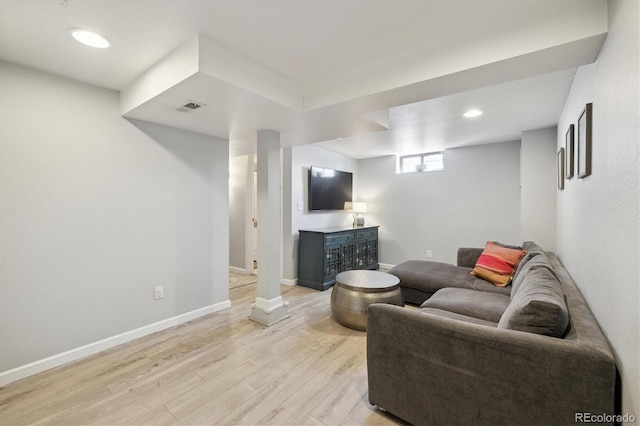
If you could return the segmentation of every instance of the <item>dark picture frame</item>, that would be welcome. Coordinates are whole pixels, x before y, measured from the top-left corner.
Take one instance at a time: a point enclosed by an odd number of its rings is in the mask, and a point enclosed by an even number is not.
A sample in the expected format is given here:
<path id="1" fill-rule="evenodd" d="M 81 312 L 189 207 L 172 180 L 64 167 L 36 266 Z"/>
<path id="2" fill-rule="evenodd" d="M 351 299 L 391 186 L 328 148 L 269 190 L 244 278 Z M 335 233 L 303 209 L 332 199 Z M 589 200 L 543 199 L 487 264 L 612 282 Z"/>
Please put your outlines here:
<path id="1" fill-rule="evenodd" d="M 592 161 L 592 103 L 588 103 L 581 113 L 578 120 L 577 137 L 577 178 L 584 178 L 591 175 L 592 169 L 591 165 Z"/>
<path id="2" fill-rule="evenodd" d="M 565 135 L 565 159 L 566 157 L 565 165 L 566 179 L 571 179 L 574 175 L 574 128 L 575 128 L 574 124 L 570 124 L 568 129 Z"/>
<path id="3" fill-rule="evenodd" d="M 565 148 L 560 148 L 557 155 L 557 183 L 559 191 L 564 189 L 565 169 Z"/>

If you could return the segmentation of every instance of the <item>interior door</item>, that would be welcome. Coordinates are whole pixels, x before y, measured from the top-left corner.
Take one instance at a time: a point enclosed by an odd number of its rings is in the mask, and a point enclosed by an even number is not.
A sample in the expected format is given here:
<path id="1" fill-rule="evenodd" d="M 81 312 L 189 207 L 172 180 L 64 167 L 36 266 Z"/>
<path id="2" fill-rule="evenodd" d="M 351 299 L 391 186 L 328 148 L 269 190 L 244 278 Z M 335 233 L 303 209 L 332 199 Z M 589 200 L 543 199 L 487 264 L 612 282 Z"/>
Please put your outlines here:
<path id="1" fill-rule="evenodd" d="M 253 178 L 251 196 L 251 212 L 252 217 L 251 230 L 251 256 L 253 272 L 255 274 L 257 274 L 258 266 L 258 232 L 257 209 L 257 172 L 254 168 L 253 174 Z"/>

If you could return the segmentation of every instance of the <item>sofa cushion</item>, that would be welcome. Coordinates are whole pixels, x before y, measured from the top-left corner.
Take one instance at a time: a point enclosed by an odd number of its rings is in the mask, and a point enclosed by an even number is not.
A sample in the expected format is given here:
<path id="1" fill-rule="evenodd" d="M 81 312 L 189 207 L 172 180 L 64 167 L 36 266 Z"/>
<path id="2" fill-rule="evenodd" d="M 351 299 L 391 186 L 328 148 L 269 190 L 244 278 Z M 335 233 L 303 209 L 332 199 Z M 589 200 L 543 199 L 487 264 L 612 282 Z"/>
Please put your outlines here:
<path id="1" fill-rule="evenodd" d="M 492 242 L 487 242 L 484 250 L 478 259 L 472 274 L 488 281 L 498 286 L 504 287 L 510 283 L 516 267 L 521 260 L 527 253 L 525 250 L 506 247 L 504 245 Z"/>
<path id="2" fill-rule="evenodd" d="M 513 298 L 519 289 L 521 284 L 527 276 L 530 270 L 537 267 L 545 267 L 553 273 L 553 269 L 545 255 L 537 252 L 532 252 L 527 254 L 521 263 L 523 265 L 519 265 L 512 281 L 511 290 L 511 297 Z"/>
<path id="3" fill-rule="evenodd" d="M 523 278 L 509 305 L 500 319 L 497 328 L 502 328 L 522 331 L 562 338 L 568 325 L 569 317 L 563 294 L 558 280 L 553 272 L 545 264 L 530 264 L 527 271 L 522 272 Z"/>
<path id="4" fill-rule="evenodd" d="M 533 241 L 524 241 L 521 247 L 529 253 L 536 252 L 543 255 L 545 253 L 543 249 Z"/>
<path id="5" fill-rule="evenodd" d="M 502 315 L 510 303 L 510 296 L 473 290 L 457 288 L 444 288 L 438 291 L 421 305 L 421 308 L 434 308 L 480 319 L 493 322 L 498 323 Z"/>
<path id="6" fill-rule="evenodd" d="M 473 268 L 475 265 L 479 257 L 483 253 L 483 248 L 474 248 L 462 247 L 458 248 L 457 255 L 457 266 Z"/>
<path id="7" fill-rule="evenodd" d="M 406 288 L 410 288 L 422 291 L 429 294 L 433 293 L 442 288 L 448 287 L 465 288 L 484 291 L 501 294 L 509 295 L 512 289 L 508 288 L 497 287 L 486 281 L 476 277 L 470 274 L 471 268 L 460 267 L 453 265 L 439 262 L 416 260 L 412 260 L 401 263 L 387 272 L 394 275 L 400 279 L 400 286 Z"/>
<path id="8" fill-rule="evenodd" d="M 488 321 L 470 316 L 468 316 L 448 311 L 434 308 L 422 308 L 420 309 L 423 313 L 435 315 L 455 320 L 496 328 L 498 324 L 496 322 Z"/>
<path id="9" fill-rule="evenodd" d="M 539 256 L 543 256 L 545 255 L 536 251 L 530 251 L 525 255 L 519 263 L 515 270 L 512 280 L 512 287 L 515 283 L 515 282 L 526 264 L 531 260 Z"/>
<path id="10" fill-rule="evenodd" d="M 517 250 L 523 250 L 523 247 L 519 246 L 506 244 L 495 241 L 492 242 L 492 243 L 504 248 L 507 248 Z"/>

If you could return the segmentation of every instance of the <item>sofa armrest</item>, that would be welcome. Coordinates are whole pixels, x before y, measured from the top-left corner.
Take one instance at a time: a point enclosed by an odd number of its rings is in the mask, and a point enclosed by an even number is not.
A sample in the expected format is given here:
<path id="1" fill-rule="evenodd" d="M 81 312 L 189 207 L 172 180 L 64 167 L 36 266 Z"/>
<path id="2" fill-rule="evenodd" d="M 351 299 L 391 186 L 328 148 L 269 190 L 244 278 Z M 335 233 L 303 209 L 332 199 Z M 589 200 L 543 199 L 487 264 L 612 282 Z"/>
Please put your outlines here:
<path id="1" fill-rule="evenodd" d="M 459 248 L 457 254 L 457 266 L 463 267 L 474 268 L 477 261 L 484 249 L 482 248 Z"/>
<path id="2" fill-rule="evenodd" d="M 369 396 L 370 402 L 413 424 L 575 424 L 577 413 L 614 413 L 615 364 L 611 354 L 603 353 L 584 344 L 580 345 L 560 339 L 523 332 L 495 328 L 449 319 L 417 310 L 382 304 L 374 304 L 368 307 L 367 349 Z"/>

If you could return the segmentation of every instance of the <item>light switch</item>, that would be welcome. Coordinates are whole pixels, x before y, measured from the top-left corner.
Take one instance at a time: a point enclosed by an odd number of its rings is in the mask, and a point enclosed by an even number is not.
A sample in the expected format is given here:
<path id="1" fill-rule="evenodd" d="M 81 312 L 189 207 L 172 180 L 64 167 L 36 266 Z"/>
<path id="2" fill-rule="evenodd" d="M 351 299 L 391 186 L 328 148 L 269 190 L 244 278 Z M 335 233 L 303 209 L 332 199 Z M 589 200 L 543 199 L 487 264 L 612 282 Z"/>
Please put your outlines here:
<path id="1" fill-rule="evenodd" d="M 157 285 L 154 289 L 154 299 L 157 300 L 164 298 L 164 289 L 162 285 L 158 286 Z"/>
<path id="2" fill-rule="evenodd" d="M 297 204 L 297 210 L 299 211 L 303 211 L 304 209 L 304 205 L 303 201 L 298 201 Z"/>

